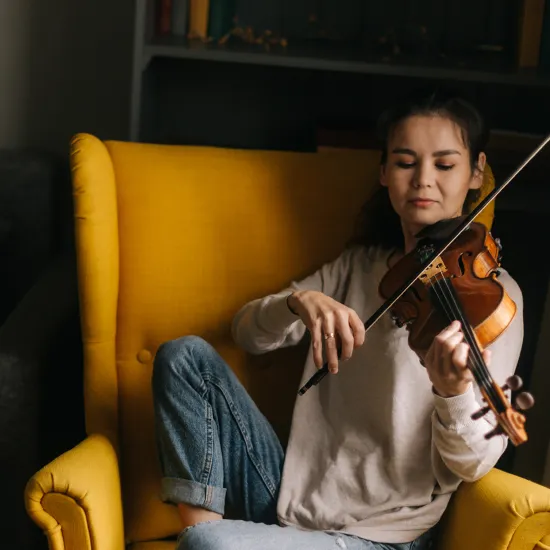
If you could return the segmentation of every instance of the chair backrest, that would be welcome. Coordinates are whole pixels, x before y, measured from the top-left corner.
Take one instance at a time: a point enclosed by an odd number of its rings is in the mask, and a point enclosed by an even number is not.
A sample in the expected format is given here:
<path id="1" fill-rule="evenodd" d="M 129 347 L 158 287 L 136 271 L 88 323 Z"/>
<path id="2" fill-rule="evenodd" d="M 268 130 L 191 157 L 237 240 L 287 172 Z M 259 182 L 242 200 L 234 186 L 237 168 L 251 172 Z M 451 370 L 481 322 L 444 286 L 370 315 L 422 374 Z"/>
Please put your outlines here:
<path id="1" fill-rule="evenodd" d="M 284 441 L 287 435 L 305 350 L 299 347 L 252 358 L 236 347 L 230 338 L 230 322 L 236 310 L 249 300 L 278 290 L 295 278 L 304 276 L 338 255 L 350 236 L 360 208 L 378 184 L 379 154 L 374 151 L 330 151 L 310 153 L 234 150 L 210 147 L 172 146 L 101 141 L 84 133 L 74 137 L 71 149 L 79 281 L 85 366 L 85 402 L 88 433 L 101 432 L 109 437 L 119 453 L 127 541 L 153 540 L 175 535 L 181 528 L 176 509 L 159 500 L 160 474 L 155 445 L 151 393 L 152 361 L 161 342 L 187 334 L 199 335 L 211 342 L 230 364 Z"/>

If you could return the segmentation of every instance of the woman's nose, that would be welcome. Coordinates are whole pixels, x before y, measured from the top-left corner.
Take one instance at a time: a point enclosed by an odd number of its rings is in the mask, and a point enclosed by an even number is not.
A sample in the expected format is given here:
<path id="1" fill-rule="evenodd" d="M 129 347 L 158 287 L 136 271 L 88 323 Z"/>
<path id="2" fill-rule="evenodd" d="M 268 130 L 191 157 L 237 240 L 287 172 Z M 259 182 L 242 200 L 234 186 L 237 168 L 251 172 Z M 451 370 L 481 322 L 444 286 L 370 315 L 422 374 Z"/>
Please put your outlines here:
<path id="1" fill-rule="evenodd" d="M 419 163 L 415 172 L 415 176 L 413 181 L 413 185 L 417 188 L 421 188 L 432 187 L 434 180 L 434 172 L 429 166 L 424 166 L 420 163 Z"/>

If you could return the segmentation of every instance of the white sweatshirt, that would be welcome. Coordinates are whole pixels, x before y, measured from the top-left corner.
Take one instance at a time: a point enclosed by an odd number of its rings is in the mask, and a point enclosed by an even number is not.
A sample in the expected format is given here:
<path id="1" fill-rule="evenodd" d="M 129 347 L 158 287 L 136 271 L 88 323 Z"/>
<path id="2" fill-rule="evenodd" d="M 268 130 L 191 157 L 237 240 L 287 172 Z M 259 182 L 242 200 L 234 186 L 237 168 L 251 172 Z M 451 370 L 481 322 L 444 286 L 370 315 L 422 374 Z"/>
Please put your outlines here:
<path id="1" fill-rule="evenodd" d="M 487 440 L 483 436 L 495 426 L 492 412 L 475 422 L 469 416 L 483 406 L 477 385 L 458 397 L 442 398 L 434 393 L 426 371 L 408 345 L 406 328 L 397 328 L 387 313 L 367 332 L 364 345 L 355 350 L 350 361 L 340 363 L 339 374 L 329 375 L 296 400 L 278 502 L 279 523 L 309 530 L 340 531 L 378 542 L 396 543 L 411 541 L 437 523 L 461 480 L 474 481 L 485 475 L 497 462 L 509 442 L 503 435 Z M 378 293 L 379 282 L 386 271 L 389 252 L 376 248 L 355 247 L 347 249 L 335 260 L 303 280 L 293 282 L 281 292 L 251 301 L 238 312 L 233 321 L 233 335 L 236 342 L 254 355 L 295 344 L 308 334 L 304 323 L 287 308 L 286 297 L 295 289 L 318 290 L 353 309 L 364 322 L 383 302 Z M 517 313 L 510 326 L 492 346 L 491 373 L 500 386 L 515 371 L 523 340 L 523 301 L 519 286 L 503 269 L 499 280 L 517 305 Z M 305 383 L 316 370 L 310 349 L 300 384 Z"/>

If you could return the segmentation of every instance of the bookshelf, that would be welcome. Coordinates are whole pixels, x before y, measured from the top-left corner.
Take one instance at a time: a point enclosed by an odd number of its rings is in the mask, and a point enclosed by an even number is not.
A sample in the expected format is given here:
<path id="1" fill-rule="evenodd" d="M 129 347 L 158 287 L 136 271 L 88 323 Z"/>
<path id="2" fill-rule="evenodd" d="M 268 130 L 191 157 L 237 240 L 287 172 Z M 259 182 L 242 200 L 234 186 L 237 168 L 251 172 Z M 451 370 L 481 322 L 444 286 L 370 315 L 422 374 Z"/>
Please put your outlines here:
<path id="1" fill-rule="evenodd" d="M 259 8 L 250 0 L 237 0 L 238 13 L 250 14 L 245 19 L 272 23 L 277 30 L 295 30 L 286 47 L 254 45 L 234 40 L 222 45 L 170 35 L 159 36 L 155 31 L 155 0 L 136 0 L 134 51 L 130 130 L 130 139 L 179 142 L 176 131 L 155 128 L 155 119 L 160 109 L 169 109 L 161 86 L 171 86 L 169 72 L 175 85 L 180 86 L 179 103 L 171 106 L 174 119 L 178 119 L 178 109 L 185 111 L 187 100 L 219 101 L 208 88 L 201 95 L 196 89 L 197 78 L 202 79 L 201 73 L 221 72 L 220 86 L 249 86 L 254 80 L 253 75 L 264 78 L 268 71 L 290 84 L 307 81 L 309 89 L 305 94 L 313 94 L 328 77 L 345 85 L 362 86 L 372 101 L 385 100 L 388 88 L 413 86 L 428 80 L 452 82 L 488 104 L 489 111 L 501 105 L 505 114 L 512 107 L 514 100 L 530 105 L 529 112 L 545 113 L 544 97 L 550 86 L 550 75 L 535 68 L 517 68 L 516 34 L 510 23 L 502 24 L 495 30 L 495 23 L 476 30 L 473 19 L 483 14 L 483 5 L 494 10 L 494 0 L 461 0 L 454 12 L 450 11 L 459 26 L 472 19 L 472 24 L 455 32 L 448 25 L 440 31 L 453 37 L 453 31 L 463 42 L 470 31 L 476 40 L 481 36 L 488 38 L 485 48 L 474 50 L 470 45 L 456 42 L 446 46 L 450 53 L 445 56 L 417 51 L 395 55 L 380 52 L 365 42 L 364 34 L 348 34 L 347 40 L 332 40 L 307 37 L 307 32 L 281 20 L 280 11 L 286 6 L 286 17 L 292 19 L 291 3 L 298 16 L 307 7 L 329 3 L 295 0 L 265 0 L 265 10 L 279 15 L 258 15 Z M 545 133 L 544 129 L 516 122 L 509 124 L 501 113 L 496 119 L 500 128 L 533 133 Z M 350 19 L 359 13 L 365 21 L 366 15 L 358 5 L 370 4 L 356 0 L 346 0 L 342 5 L 350 9 Z M 521 10 L 521 0 L 511 0 L 507 3 L 509 21 Z M 378 13 L 378 18 L 390 17 L 399 2 L 387 0 L 385 13 Z M 195 97 L 185 97 L 191 92 L 185 83 L 185 74 L 193 74 Z M 416 1 L 417 8 L 424 6 L 424 11 L 435 8 L 433 3 Z M 192 134 L 190 130 L 182 135 L 181 142 L 189 141 Z M 234 71 L 235 83 L 227 82 L 229 71 Z M 273 98 L 268 95 L 263 99 L 266 109 Z M 513 45 L 502 48 L 491 47 L 492 43 Z M 444 34 L 435 41 L 444 44 Z M 296 87 L 291 93 L 305 93 Z M 275 5 L 284 7 L 276 13 Z M 517 116 L 526 119 L 526 112 Z M 235 146 L 242 146 L 237 139 Z M 317 113 L 319 119 L 324 113 Z"/>

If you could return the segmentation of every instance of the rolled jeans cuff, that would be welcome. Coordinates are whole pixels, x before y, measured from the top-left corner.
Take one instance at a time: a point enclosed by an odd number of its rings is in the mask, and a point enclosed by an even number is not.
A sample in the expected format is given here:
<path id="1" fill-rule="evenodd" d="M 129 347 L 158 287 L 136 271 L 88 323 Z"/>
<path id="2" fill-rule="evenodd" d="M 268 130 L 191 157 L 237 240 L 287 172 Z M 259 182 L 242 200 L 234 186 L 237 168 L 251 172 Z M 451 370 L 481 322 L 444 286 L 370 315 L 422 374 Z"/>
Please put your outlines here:
<path id="1" fill-rule="evenodd" d="M 189 480 L 179 478 L 163 477 L 161 483 L 161 498 L 163 502 L 170 502 L 174 504 L 187 504 L 206 509 L 224 516 L 225 508 L 226 488 L 222 488 L 204 484 Z"/>

